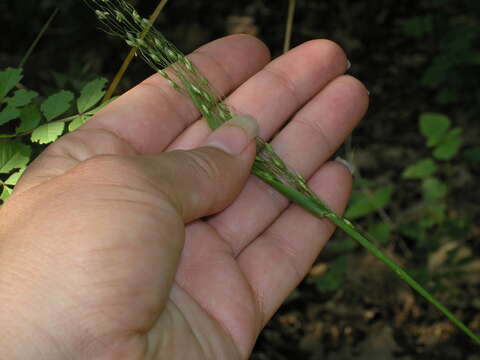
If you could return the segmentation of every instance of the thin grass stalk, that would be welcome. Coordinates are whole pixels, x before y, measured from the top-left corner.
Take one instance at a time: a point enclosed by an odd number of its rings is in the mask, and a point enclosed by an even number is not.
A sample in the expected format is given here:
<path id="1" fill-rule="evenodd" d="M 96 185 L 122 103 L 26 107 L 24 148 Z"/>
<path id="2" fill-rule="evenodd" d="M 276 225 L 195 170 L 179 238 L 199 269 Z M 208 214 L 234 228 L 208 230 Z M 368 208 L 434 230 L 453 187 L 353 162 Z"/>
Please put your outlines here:
<path id="1" fill-rule="evenodd" d="M 296 0 L 289 0 L 288 15 L 287 13 L 286 27 L 284 39 L 284 43 L 283 52 L 285 53 L 290 49 L 291 45 L 291 38 L 293 30 L 293 23 L 296 6 Z"/>
<path id="2" fill-rule="evenodd" d="M 108 34 L 122 38 L 130 46 L 138 48 L 139 53 L 146 62 L 156 71 L 173 87 L 183 94 L 189 97 L 206 120 L 212 130 L 234 117 L 235 111 L 226 105 L 212 87 L 208 81 L 185 55 L 184 55 L 145 19 L 141 18 L 134 8 L 125 0 L 84 0 L 94 9 L 99 19 L 106 25 Z M 322 202 L 310 188 L 303 176 L 288 168 L 282 159 L 275 152 L 270 144 L 257 136 L 257 154 L 252 169 L 252 173 L 273 187 L 292 201 L 319 218 L 328 218 L 350 236 L 383 262 L 414 289 L 448 318 L 476 343 L 480 345 L 480 338 L 476 335 L 409 275 L 397 264 L 374 245 L 348 220 L 337 215 Z M 146 33 L 145 28 L 151 29 Z"/>
<path id="3" fill-rule="evenodd" d="M 310 212 L 318 217 L 326 217 L 371 253 L 385 264 L 404 281 L 434 306 L 476 343 L 480 344 L 478 336 L 476 335 L 442 304 L 437 300 L 392 259 L 386 255 L 356 229 L 354 225 L 346 219 L 337 215 L 333 212 L 328 211 L 319 203 L 310 199 L 290 188 L 286 187 L 281 183 L 274 184 L 275 180 L 267 178 L 263 180 L 267 182 L 290 199 L 294 198 L 293 202 Z"/>
<path id="4" fill-rule="evenodd" d="M 47 21 L 43 26 L 41 30 L 29 48 L 24 56 L 21 60 L 18 66 L 19 68 L 23 68 L 27 60 L 28 60 L 36 46 L 47 30 L 58 13 L 59 12 L 59 8 L 57 6 Z"/>

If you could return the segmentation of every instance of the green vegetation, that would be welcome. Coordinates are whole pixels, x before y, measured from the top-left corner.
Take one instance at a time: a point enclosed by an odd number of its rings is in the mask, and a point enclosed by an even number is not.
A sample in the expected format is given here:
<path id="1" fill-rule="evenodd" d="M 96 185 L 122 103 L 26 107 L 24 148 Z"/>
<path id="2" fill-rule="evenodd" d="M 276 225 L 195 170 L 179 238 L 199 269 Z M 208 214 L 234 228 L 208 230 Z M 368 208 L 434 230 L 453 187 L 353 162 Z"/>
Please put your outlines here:
<path id="1" fill-rule="evenodd" d="M 8 68 L 0 73 L 0 125 L 7 125 L 12 131 L 0 134 L 0 172 L 6 179 L 0 182 L 2 189 L 0 193 L 0 200 L 6 200 L 28 164 L 30 163 L 33 153 L 40 151 L 44 148 L 33 144 L 46 145 L 58 139 L 63 133 L 75 130 L 103 107 L 106 103 L 98 105 L 105 92 L 104 88 L 107 82 L 105 78 L 98 78 L 85 84 L 77 97 L 72 91 L 60 90 L 48 96 L 42 97 L 35 91 L 23 89 L 17 86 L 23 78 L 22 68 Z"/>
<path id="2" fill-rule="evenodd" d="M 479 250 L 475 235 L 480 213 L 474 178 L 480 170 L 480 147 L 477 140 L 480 128 L 473 122 L 480 112 L 478 101 L 478 80 L 480 73 L 480 56 L 478 51 L 480 6 L 479 2 L 442 0 L 400 4 L 389 1 L 383 4 L 344 6 L 346 1 L 328 2 L 329 10 L 319 5 L 297 4 L 296 23 L 292 36 L 294 44 L 304 40 L 306 36 L 328 36 L 344 45 L 353 64 L 352 72 L 367 83 L 372 93 L 372 109 L 365 122 L 353 139 L 353 153 L 347 154 L 363 174 L 356 178 L 354 191 L 346 217 L 360 224 L 369 238 L 399 261 L 437 297 L 478 333 L 478 289 L 478 273 L 472 272 L 478 262 Z M 0 97 L 0 174 L 3 186 L 2 197 L 7 197 L 25 166 L 41 150 L 43 145 L 79 125 L 92 115 L 104 91 L 105 80 L 93 80 L 90 86 L 97 89 L 100 98 L 88 110 L 79 100 L 89 103 L 86 82 L 81 80 L 85 73 L 80 67 L 64 68 L 65 74 L 55 74 L 56 83 L 62 77 L 73 78 L 60 86 L 37 87 L 44 96 L 11 82 L 22 74 L 20 69 L 9 69 L 1 72 Z M 311 275 L 273 322 L 269 331 L 285 335 L 289 330 L 281 322 L 283 314 L 292 314 L 292 306 L 305 309 L 305 314 L 317 303 L 327 303 L 330 297 L 345 305 L 362 304 L 368 310 L 372 305 L 367 296 L 374 283 L 370 282 L 355 290 L 355 272 L 363 272 L 356 268 L 363 256 L 357 243 L 339 234 L 328 246 L 319 259 L 329 269 L 320 276 Z M 422 338 L 407 326 L 396 326 L 396 342 L 401 343 L 409 354 L 431 358 L 442 352 L 442 342 L 463 348 L 464 354 L 468 353 L 469 345 L 463 344 L 451 331 L 446 339 L 431 335 L 437 341 L 422 351 L 413 344 Z M 336 318 L 331 325 L 327 317 L 311 320 L 324 325 L 316 340 L 327 343 L 321 352 L 329 353 L 334 346 L 328 342 L 335 336 L 328 329 L 351 326 L 349 320 Z M 421 316 L 407 313 L 407 322 L 421 327 L 424 323 L 441 324 L 441 317 L 424 309 L 416 310 Z M 263 334 L 258 351 L 273 354 L 272 358 L 286 358 L 279 342 Z M 273 48 L 274 54 L 279 54 L 285 25 L 279 22 L 275 30 L 261 33 Z M 347 344 L 351 335 L 356 342 L 367 335 L 353 325 L 353 334 L 340 336 Z M 384 303 L 385 313 L 375 321 L 389 323 L 388 311 L 399 314 L 399 310 Z M 174 41 L 183 48 L 166 18 L 160 28 L 172 32 Z M 369 14 L 379 14 L 370 24 L 376 31 L 355 19 L 366 19 Z M 324 19 L 329 13 L 336 14 L 320 25 L 313 20 L 313 16 Z M 263 13 L 259 10 L 253 11 L 261 29 Z M 293 342 L 301 336 L 299 331 L 291 336 Z M 302 352 L 311 353 L 307 345 L 301 345 Z M 120 62 L 118 57 L 112 67 L 116 68 Z M 261 1 L 252 0 L 259 9 Z M 197 5 L 203 10 L 211 5 Z M 219 15 L 226 9 L 219 5 Z M 210 27 L 216 29 L 218 18 Z M 241 7 L 235 3 L 224 6 Z M 113 78 L 111 69 L 106 77 Z M 176 2 L 181 10 L 181 0 Z"/>

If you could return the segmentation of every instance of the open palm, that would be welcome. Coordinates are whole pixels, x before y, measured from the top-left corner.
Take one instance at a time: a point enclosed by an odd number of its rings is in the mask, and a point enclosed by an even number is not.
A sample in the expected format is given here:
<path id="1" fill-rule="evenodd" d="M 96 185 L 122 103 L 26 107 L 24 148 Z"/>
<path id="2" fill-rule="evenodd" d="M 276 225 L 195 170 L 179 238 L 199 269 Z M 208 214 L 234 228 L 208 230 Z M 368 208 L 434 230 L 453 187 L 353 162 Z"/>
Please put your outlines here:
<path id="1" fill-rule="evenodd" d="M 154 75 L 112 103 L 79 130 L 64 137 L 50 147 L 34 162 L 20 182 L 12 198 L 11 207 L 25 198 L 39 206 L 28 222 L 35 224 L 36 242 L 42 242 L 42 225 L 70 200 L 70 212 L 61 211 L 62 229 L 68 224 L 69 234 L 51 224 L 45 232 L 48 241 L 42 262 L 50 262 L 56 266 L 49 279 L 57 290 L 40 298 L 36 295 L 35 304 L 47 303 L 53 295 L 64 300 L 51 311 L 37 316 L 59 317 L 57 328 L 50 333 L 59 340 L 67 324 L 75 323 L 77 331 L 74 342 L 85 358 L 206 359 L 247 359 L 260 331 L 282 302 L 305 275 L 334 229 L 329 222 L 316 219 L 251 175 L 237 198 L 224 210 L 206 218 L 189 220 L 185 228 L 185 242 L 161 241 L 165 227 L 170 225 L 183 232 L 183 219 L 168 218 L 159 220 L 158 210 L 147 192 L 148 184 L 139 172 L 149 173 L 148 158 L 158 153 L 197 148 L 211 132 L 187 98 L 170 88 L 160 76 Z M 214 86 L 238 112 L 251 114 L 259 121 L 261 137 L 270 140 L 278 154 L 294 169 L 309 179 L 309 184 L 332 209 L 341 213 L 346 203 L 351 183 L 350 174 L 342 164 L 327 161 L 356 125 L 367 109 L 368 93 L 358 80 L 346 75 L 347 60 L 341 48 L 326 40 L 309 41 L 271 62 L 266 47 L 254 38 L 242 35 L 224 38 L 205 45 L 189 56 Z M 225 181 L 236 174 L 223 174 Z M 32 269 L 36 269 L 36 260 L 30 260 Z"/>

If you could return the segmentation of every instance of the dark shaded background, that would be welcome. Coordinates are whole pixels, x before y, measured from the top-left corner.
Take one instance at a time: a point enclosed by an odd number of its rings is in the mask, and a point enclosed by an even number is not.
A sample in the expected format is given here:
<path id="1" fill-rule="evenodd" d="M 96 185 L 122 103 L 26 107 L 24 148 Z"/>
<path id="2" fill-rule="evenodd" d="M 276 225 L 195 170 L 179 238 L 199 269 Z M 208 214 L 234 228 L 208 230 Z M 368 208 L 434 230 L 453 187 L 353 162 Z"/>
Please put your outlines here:
<path id="1" fill-rule="evenodd" d="M 418 129 L 418 118 L 421 113 L 431 111 L 447 114 L 455 125 L 464 128 L 464 149 L 478 144 L 480 57 L 479 38 L 480 1 L 470 0 L 370 1 L 356 2 L 345 0 L 298 0 L 292 46 L 314 38 L 328 38 L 340 43 L 353 65 L 350 72 L 364 82 L 371 93 L 371 107 L 363 123 L 356 131 L 346 157 L 353 158 L 363 177 L 379 184 L 394 184 L 397 194 L 386 210 L 394 224 L 401 223 L 404 215 L 420 202 L 418 184 L 401 179 L 400 174 L 406 166 L 431 153 Z M 340 287 L 329 292 L 319 291 L 315 286 L 316 273 L 312 273 L 289 299 L 260 337 L 252 359 L 456 359 L 479 360 L 478 349 L 452 328 L 444 318 L 415 296 L 386 270 L 362 250 L 347 251 L 349 264 Z M 0 68 L 17 65 L 46 20 L 58 5 L 61 11 L 25 66 L 24 84 L 45 94 L 57 90 L 54 71 L 69 79 L 67 87 L 77 88 L 85 81 L 100 75 L 111 79 L 128 51 L 123 42 L 110 38 L 100 31 L 95 16 L 78 0 L 0 0 L 0 22 L 3 32 L 0 48 Z M 255 32 L 270 48 L 275 57 L 281 53 L 288 1 L 258 0 L 211 1 L 171 0 L 157 22 L 158 28 L 185 53 L 202 44 L 231 32 L 233 17 L 243 17 L 244 30 Z M 458 242 L 470 249 L 477 260 L 480 253 L 478 220 L 480 196 L 477 184 L 479 164 L 465 161 L 461 155 L 446 165 L 443 173 L 449 186 L 448 219 L 466 219 L 467 225 L 445 240 Z M 469 273 L 441 282 L 431 274 L 424 276 L 437 296 L 478 332 L 480 328 L 479 273 Z M 432 252 L 439 248 L 424 249 L 395 231 L 386 248 L 399 262 L 421 274 Z M 138 59 L 130 67 L 120 87 L 120 92 L 130 88 L 153 72 Z M 141 13 L 148 14 L 157 6 L 154 0 L 132 1 Z M 317 270 L 334 259 L 339 254 L 328 246 L 318 262 Z"/>

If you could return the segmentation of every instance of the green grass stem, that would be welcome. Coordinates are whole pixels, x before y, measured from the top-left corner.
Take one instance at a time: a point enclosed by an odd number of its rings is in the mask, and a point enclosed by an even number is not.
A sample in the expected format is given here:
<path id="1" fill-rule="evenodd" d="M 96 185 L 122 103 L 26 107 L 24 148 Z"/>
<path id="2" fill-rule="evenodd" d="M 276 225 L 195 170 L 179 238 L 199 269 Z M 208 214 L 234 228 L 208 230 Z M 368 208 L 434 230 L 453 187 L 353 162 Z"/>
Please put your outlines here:
<path id="1" fill-rule="evenodd" d="M 37 36 L 36 37 L 34 41 L 30 46 L 26 53 L 20 62 L 18 67 L 23 68 L 26 62 L 30 56 L 40 40 L 43 36 L 47 30 L 58 13 L 59 12 L 59 8 L 57 6 L 47 21 L 43 26 L 41 30 Z"/>
<path id="2" fill-rule="evenodd" d="M 348 220 L 337 215 L 320 202 L 310 198 L 299 192 L 277 181 L 267 174 L 255 174 L 259 177 L 295 203 L 319 218 L 327 218 L 331 221 L 386 265 L 400 278 L 404 281 L 434 306 L 477 344 L 480 345 L 480 337 L 474 333 L 450 311 L 430 294 L 427 290 L 414 279 L 392 259 L 386 255 L 378 248 L 374 245 Z"/>

